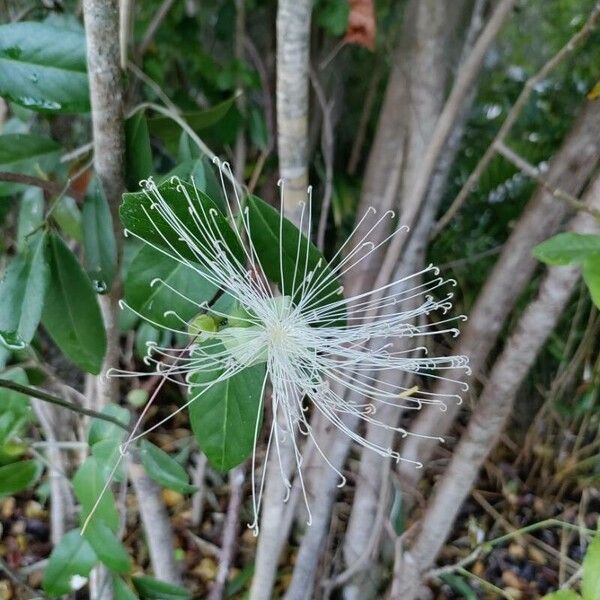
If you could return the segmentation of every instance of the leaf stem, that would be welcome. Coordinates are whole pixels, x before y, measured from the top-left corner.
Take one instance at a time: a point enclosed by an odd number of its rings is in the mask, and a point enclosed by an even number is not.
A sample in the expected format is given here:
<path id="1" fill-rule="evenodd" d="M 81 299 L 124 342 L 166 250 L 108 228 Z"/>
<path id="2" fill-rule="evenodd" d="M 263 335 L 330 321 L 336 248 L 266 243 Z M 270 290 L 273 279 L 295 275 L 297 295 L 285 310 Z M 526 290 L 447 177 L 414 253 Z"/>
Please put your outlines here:
<path id="1" fill-rule="evenodd" d="M 129 432 L 130 430 L 129 426 L 121 422 L 115 417 L 82 407 L 76 404 L 60 398 L 37 388 L 31 386 L 27 386 L 8 380 L 0 378 L 0 388 L 5 388 L 31 396 L 41 400 L 70 410 L 84 415 L 109 422 Z"/>

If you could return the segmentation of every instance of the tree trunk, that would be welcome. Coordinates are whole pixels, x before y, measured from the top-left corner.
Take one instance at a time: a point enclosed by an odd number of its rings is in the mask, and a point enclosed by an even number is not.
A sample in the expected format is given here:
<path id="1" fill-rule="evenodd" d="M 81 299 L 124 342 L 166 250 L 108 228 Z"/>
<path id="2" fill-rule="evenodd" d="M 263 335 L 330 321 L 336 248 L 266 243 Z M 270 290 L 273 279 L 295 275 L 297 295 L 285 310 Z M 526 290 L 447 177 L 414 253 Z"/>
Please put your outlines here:
<path id="1" fill-rule="evenodd" d="M 278 5 L 277 20 L 277 123 L 279 170 L 285 186 L 285 212 L 295 223 L 299 221 L 301 203 L 306 201 L 308 181 L 307 148 L 308 148 L 309 76 L 310 25 L 313 0 L 280 0 Z"/>
<path id="2" fill-rule="evenodd" d="M 395 581 L 393 597 L 405 600 L 413 600 L 416 596 L 424 571 L 431 567 L 448 536 L 457 514 L 469 493 L 483 463 L 495 445 L 512 411 L 516 395 L 539 352 L 559 320 L 580 276 L 580 266 L 550 267 L 543 279 L 537 296 L 524 311 L 491 372 L 476 409 L 443 477 L 436 487 L 421 522 L 421 526 L 415 541 L 402 557 L 402 562 Z M 570 221 L 569 230 L 581 233 L 599 233 L 600 227 L 589 214 L 579 213 Z M 586 195 L 587 204 L 595 208 L 600 208 L 600 178 L 598 178 Z"/>
<path id="3" fill-rule="evenodd" d="M 500 256 L 470 313 L 454 353 L 469 356 L 474 381 L 482 374 L 487 356 L 497 342 L 501 329 L 523 290 L 530 280 L 538 263 L 531 255 L 532 248 L 558 230 L 569 211 L 568 207 L 553 197 L 541 185 L 535 193 L 506 243 Z M 600 102 L 588 102 L 552 162 L 547 179 L 575 196 L 581 192 L 598 162 L 600 154 L 600 139 L 597 134 L 600 124 Z M 458 403 L 450 403 L 446 413 L 441 413 L 437 408 L 425 407 L 410 428 L 413 433 L 445 437 L 459 411 Z M 407 437 L 403 444 L 401 453 L 404 458 L 428 463 L 437 445 L 436 442 L 416 437 Z M 405 490 L 414 489 L 424 470 L 416 470 L 406 463 L 399 465 L 400 480 Z M 457 386 L 442 381 L 434 390 L 435 393 L 450 395 L 458 393 Z"/>

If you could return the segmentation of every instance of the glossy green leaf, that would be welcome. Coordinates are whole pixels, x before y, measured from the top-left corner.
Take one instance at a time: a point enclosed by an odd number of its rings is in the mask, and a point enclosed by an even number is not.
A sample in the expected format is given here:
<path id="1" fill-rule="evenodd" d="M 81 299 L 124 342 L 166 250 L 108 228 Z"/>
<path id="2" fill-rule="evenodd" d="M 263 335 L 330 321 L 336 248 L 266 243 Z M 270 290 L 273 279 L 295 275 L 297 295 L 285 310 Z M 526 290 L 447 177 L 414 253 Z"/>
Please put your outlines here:
<path id="1" fill-rule="evenodd" d="M 73 488 L 76 496 L 82 507 L 82 519 L 85 519 L 89 515 L 101 493 L 106 480 L 106 473 L 95 457 L 92 456 L 87 458 L 84 462 L 78 469 L 73 479 Z M 119 517 L 112 492 L 109 489 L 104 492 L 91 520 L 90 524 L 96 521 L 100 521 L 104 523 L 113 531 L 117 530 L 119 523 Z"/>
<path id="2" fill-rule="evenodd" d="M 46 112 L 87 112 L 89 108 L 89 95 L 86 68 L 86 53 L 85 38 L 82 32 L 45 23 L 33 22 L 20 22 L 0 26 L 0 95 L 29 109 Z"/>
<path id="3" fill-rule="evenodd" d="M 581 591 L 584 600 L 598 600 L 600 597 L 600 535 L 596 536 L 587 549 L 583 564 L 583 573 Z"/>
<path id="4" fill-rule="evenodd" d="M 0 284 L 0 341 L 9 348 L 14 349 L 24 348 L 31 342 L 40 321 L 49 280 L 50 270 L 48 265 L 47 246 L 47 237 L 45 233 L 32 241 L 32 246 L 16 257 L 10 263 Z"/>
<path id="5" fill-rule="evenodd" d="M 36 230 L 38 230 L 44 219 L 44 199 L 43 190 L 36 187 L 28 187 L 23 193 L 20 201 L 17 234 L 17 247 L 19 252 L 23 252 L 31 242 L 30 238 L 32 233 Z"/>
<path id="6" fill-rule="evenodd" d="M 236 95 L 206 110 L 184 112 L 181 116 L 194 131 L 199 131 L 216 125 L 229 111 L 235 105 Z M 159 137 L 168 147 L 175 148 L 178 142 L 181 130 L 180 126 L 170 118 L 165 116 L 157 116 L 148 120 L 148 124 L 150 131 L 154 136 Z"/>
<path id="7" fill-rule="evenodd" d="M 124 194 L 120 212 L 121 219 L 125 227 L 134 234 L 159 247 L 171 256 L 178 253 L 187 260 L 196 261 L 196 256 L 185 242 L 181 240 L 168 223 L 158 214 L 156 210 L 151 208 L 152 202 L 144 192 Z M 197 205 L 196 210 L 200 215 L 208 214 L 212 211 L 211 225 L 217 228 L 225 243 L 229 249 L 239 260 L 243 260 L 243 251 L 236 236 L 216 203 L 200 190 L 197 195 L 193 188 L 187 186 L 189 195 Z M 177 183 L 165 182 L 158 187 L 161 195 L 182 223 L 186 224 L 192 234 L 201 242 L 213 245 L 194 223 L 189 212 L 188 202 L 182 192 L 177 189 Z"/>
<path id="8" fill-rule="evenodd" d="M 148 178 L 152 173 L 153 169 L 152 156 L 147 120 L 143 112 L 138 112 L 125 121 L 126 157 L 126 183 L 128 191 L 135 191 L 139 189 L 139 184 L 140 180 Z"/>
<path id="9" fill-rule="evenodd" d="M 111 440 L 117 445 L 123 440 L 125 433 L 124 429 L 117 426 L 117 425 L 101 419 L 92 419 L 90 425 L 88 436 L 88 444 L 92 446 L 101 441 Z M 114 417 L 125 425 L 129 424 L 130 416 L 128 410 L 115 404 L 109 404 L 103 408 L 101 412 L 106 415 Z"/>
<path id="10" fill-rule="evenodd" d="M 141 444 L 141 459 L 144 466 L 149 477 L 164 487 L 185 494 L 193 493 L 197 488 L 189 483 L 189 477 L 185 469 L 165 452 L 147 440 L 143 440 Z"/>
<path id="11" fill-rule="evenodd" d="M 103 563 L 111 570 L 117 573 L 128 573 L 131 569 L 132 564 L 128 554 L 122 544 L 110 528 L 102 520 L 92 519 L 84 534 L 84 536 L 92 547 L 98 559 Z"/>
<path id="12" fill-rule="evenodd" d="M 89 543 L 81 534 L 78 528 L 67 533 L 55 547 L 51 554 L 43 576 L 42 587 L 50 597 L 57 597 L 77 590 L 85 583 L 85 579 L 89 576 L 91 570 L 97 561 L 97 557 Z"/>
<path id="13" fill-rule="evenodd" d="M 38 479 L 40 472 L 39 464 L 33 460 L 27 460 L 13 463 L 0 467 L 0 496 L 14 494 L 30 487 Z"/>
<path id="14" fill-rule="evenodd" d="M 190 392 L 190 399 L 195 398 L 189 407 L 190 422 L 199 445 L 213 466 L 224 471 L 231 469 L 245 460 L 252 453 L 257 420 L 262 421 L 261 396 L 265 375 L 265 363 L 247 367 L 237 374 L 208 388 L 198 387 L 193 384 L 207 384 L 221 376 L 224 371 L 221 369 L 193 374 Z"/>
<path id="15" fill-rule="evenodd" d="M 57 162 L 60 145 L 52 139 L 37 135 L 21 133 L 9 134 L 0 135 L 0 171 L 4 171 L 29 175 L 39 175 L 40 171 L 45 172 L 53 168 Z M 27 185 L 8 182 L 0 182 L 0 196 L 5 196 L 27 189 Z M 0 82 L 2 76 L 0 67 Z M 2 43 L 0 32 L 0 44 Z"/>
<path id="16" fill-rule="evenodd" d="M 113 577 L 113 584 L 114 600 L 138 600 L 138 597 L 120 577 Z"/>
<path id="17" fill-rule="evenodd" d="M 600 235 L 590 234 L 583 234 L 571 232 L 563 232 L 545 241 L 533 248 L 533 255 L 539 260 L 547 264 L 554 265 L 563 265 L 582 262 L 591 255 L 600 253 Z"/>
<path id="18" fill-rule="evenodd" d="M 99 178 L 94 178 L 90 185 L 83 205 L 82 214 L 84 257 L 84 265 L 92 281 L 95 290 L 99 293 L 104 293 L 110 290 L 115 274 L 117 266 L 117 249 L 110 209 Z"/>
<path id="19" fill-rule="evenodd" d="M 593 301 L 596 307 L 600 308 L 600 253 L 598 253 L 589 257 L 584 261 L 582 270 L 583 278 L 587 286 Z"/>
<path id="20" fill-rule="evenodd" d="M 199 304 L 214 298 L 217 288 L 196 271 L 149 246 L 143 246 L 133 260 L 126 276 L 124 293 L 127 303 L 136 311 L 157 324 L 175 328 L 181 328 L 181 319 L 188 321 L 200 311 Z M 179 318 L 171 314 L 164 314 L 168 311 L 174 311 Z M 175 289 L 180 293 L 175 293 L 171 288 Z"/>
<path id="21" fill-rule="evenodd" d="M 42 319 L 43 324 L 59 348 L 78 366 L 85 371 L 95 374 L 100 372 L 106 348 L 106 336 L 96 294 L 89 279 L 82 269 L 77 259 L 58 235 L 50 235 L 50 281 L 47 292 Z"/>
<path id="22" fill-rule="evenodd" d="M 339 281 L 330 277 L 330 270 L 325 259 L 316 246 L 305 237 L 294 224 L 284 217 L 282 225 L 282 235 L 280 241 L 280 216 L 279 212 L 256 196 L 250 196 L 247 203 L 250 234 L 262 267 L 268 278 L 278 284 L 283 295 L 292 296 L 292 289 L 298 290 L 304 277 L 305 268 L 307 273 L 313 272 L 312 282 L 329 280 L 316 295 L 311 304 L 312 308 L 321 307 L 343 299 Z M 300 292 L 296 291 L 294 295 L 294 301 L 298 300 Z M 343 319 L 337 319 L 335 323 L 340 324 Z M 305 259 L 308 251 L 308 260 Z"/>
<path id="23" fill-rule="evenodd" d="M 191 598 L 191 593 L 184 588 L 173 584 L 158 580 L 152 577 L 146 576 L 132 577 L 132 581 L 141 598 L 145 600 L 179 600 Z"/>

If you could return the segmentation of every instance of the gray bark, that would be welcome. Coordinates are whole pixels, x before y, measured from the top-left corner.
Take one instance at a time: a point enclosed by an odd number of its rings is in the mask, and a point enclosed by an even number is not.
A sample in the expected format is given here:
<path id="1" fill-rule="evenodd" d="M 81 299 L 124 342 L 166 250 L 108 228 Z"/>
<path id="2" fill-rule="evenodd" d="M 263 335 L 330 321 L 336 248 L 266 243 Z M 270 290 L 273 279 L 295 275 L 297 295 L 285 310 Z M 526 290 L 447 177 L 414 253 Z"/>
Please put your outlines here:
<path id="1" fill-rule="evenodd" d="M 139 511 L 146 536 L 152 569 L 155 577 L 160 580 L 176 584 L 182 583 L 179 567 L 175 561 L 173 549 L 174 545 L 174 540 L 167 512 L 160 495 L 160 487 L 147 476 L 143 467 L 139 464 L 132 461 L 129 467 L 129 476 L 137 497 Z"/>
<path id="2" fill-rule="evenodd" d="M 421 526 L 415 541 L 402 557 L 402 563 L 395 579 L 392 597 L 410 600 L 416 599 L 423 572 L 432 565 L 449 534 L 455 518 L 474 483 L 480 468 L 497 441 L 512 411 L 517 393 L 539 352 L 557 323 L 580 277 L 580 266 L 550 267 L 541 283 L 537 297 L 528 306 L 520 318 L 502 353 L 496 362 L 481 395 L 478 405 L 443 477 L 436 487 L 421 522 Z M 569 229 L 581 233 L 599 233 L 600 227 L 589 214 L 579 213 L 570 222 Z M 587 203 L 596 208 L 600 207 L 600 177 L 586 194 Z"/>
<path id="3" fill-rule="evenodd" d="M 86 32 L 88 75 L 89 79 L 94 151 L 94 169 L 103 186 L 111 211 L 115 236 L 120 251 L 122 239 L 118 210 L 124 186 L 124 164 L 123 93 L 121 79 L 119 39 L 119 0 L 83 0 L 83 10 Z M 97 379 L 99 406 L 116 400 L 118 396 L 118 380 L 106 378 L 107 371 L 118 364 L 119 350 L 119 334 L 117 320 L 118 301 L 120 294 L 120 283 L 117 276 L 110 294 L 101 297 L 101 305 L 107 336 L 107 351 L 102 371 Z"/>
<path id="4" fill-rule="evenodd" d="M 454 354 L 463 354 L 469 356 L 474 381 L 482 373 L 488 354 L 497 342 L 499 333 L 525 287 L 530 280 L 538 263 L 531 255 L 532 248 L 558 230 L 569 211 L 568 207 L 551 196 L 541 185 L 535 193 L 506 243 L 501 254 L 469 314 L 469 319 L 463 328 L 459 342 L 454 350 Z M 562 187 L 571 194 L 578 195 L 585 186 L 600 157 L 600 139 L 597 133 L 600 127 L 600 103 L 594 102 L 586 105 L 552 162 L 547 177 L 549 181 Z M 450 402 L 447 413 L 440 413 L 439 409 L 425 407 L 411 427 L 411 431 L 418 434 L 445 436 L 461 408 L 456 404 Z M 409 436 L 403 443 L 401 455 L 409 459 L 428 463 L 437 445 L 434 441 Z M 401 462 L 399 471 L 404 489 L 413 490 L 424 472 Z M 449 395 L 459 393 L 456 386 L 442 381 L 433 391 Z"/>
<path id="5" fill-rule="evenodd" d="M 306 191 L 308 183 L 307 150 L 308 139 L 310 22 L 313 0 L 280 0 L 278 4 L 277 21 L 277 121 L 279 166 L 281 178 L 285 180 L 285 213 L 296 222 L 299 220 L 300 203 L 306 200 Z"/>

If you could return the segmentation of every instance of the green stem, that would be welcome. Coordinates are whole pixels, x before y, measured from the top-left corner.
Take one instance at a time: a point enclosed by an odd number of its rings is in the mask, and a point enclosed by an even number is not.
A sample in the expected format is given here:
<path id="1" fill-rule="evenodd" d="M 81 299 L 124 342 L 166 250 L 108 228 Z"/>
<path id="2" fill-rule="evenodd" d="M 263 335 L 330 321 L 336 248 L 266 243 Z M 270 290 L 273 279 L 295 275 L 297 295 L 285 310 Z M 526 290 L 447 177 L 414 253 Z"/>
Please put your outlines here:
<path id="1" fill-rule="evenodd" d="M 0 388 L 5 388 L 31 396 L 41 400 L 70 410 L 84 415 L 106 421 L 118 426 L 128 432 L 130 431 L 129 426 L 119 421 L 116 417 L 98 412 L 94 410 L 81 407 L 74 403 L 62 399 L 32 386 L 27 386 L 8 380 L 0 378 Z"/>

